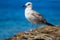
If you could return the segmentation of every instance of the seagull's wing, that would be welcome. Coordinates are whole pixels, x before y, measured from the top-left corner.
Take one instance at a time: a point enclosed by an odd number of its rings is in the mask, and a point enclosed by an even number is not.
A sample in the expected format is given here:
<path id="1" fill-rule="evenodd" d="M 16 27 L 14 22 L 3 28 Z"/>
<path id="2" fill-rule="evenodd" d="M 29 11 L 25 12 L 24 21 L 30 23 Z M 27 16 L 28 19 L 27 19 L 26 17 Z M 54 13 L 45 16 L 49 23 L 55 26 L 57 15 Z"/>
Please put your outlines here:
<path id="1" fill-rule="evenodd" d="M 42 22 L 40 23 L 45 23 L 47 25 L 54 26 L 56 25 L 51 24 L 46 21 L 46 19 L 44 19 L 44 17 L 42 15 L 35 11 L 34 10 L 32 14 L 35 18 L 36 17 L 37 22 L 39 23 Z"/>
<path id="2" fill-rule="evenodd" d="M 33 11 L 32 14 L 34 16 L 39 20 L 41 21 L 45 21 L 44 17 L 42 15 L 35 11 Z"/>

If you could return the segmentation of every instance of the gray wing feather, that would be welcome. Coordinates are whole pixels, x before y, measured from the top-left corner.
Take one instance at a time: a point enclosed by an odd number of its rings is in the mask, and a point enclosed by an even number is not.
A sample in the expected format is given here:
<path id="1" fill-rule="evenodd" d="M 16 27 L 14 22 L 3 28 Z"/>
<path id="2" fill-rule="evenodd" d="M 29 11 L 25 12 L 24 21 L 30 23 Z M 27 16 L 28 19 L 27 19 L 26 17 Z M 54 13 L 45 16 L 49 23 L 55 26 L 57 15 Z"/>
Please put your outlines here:
<path id="1" fill-rule="evenodd" d="M 41 20 L 45 20 L 43 16 L 37 12 L 35 11 L 33 11 L 32 15 L 36 17 L 37 19 Z"/>

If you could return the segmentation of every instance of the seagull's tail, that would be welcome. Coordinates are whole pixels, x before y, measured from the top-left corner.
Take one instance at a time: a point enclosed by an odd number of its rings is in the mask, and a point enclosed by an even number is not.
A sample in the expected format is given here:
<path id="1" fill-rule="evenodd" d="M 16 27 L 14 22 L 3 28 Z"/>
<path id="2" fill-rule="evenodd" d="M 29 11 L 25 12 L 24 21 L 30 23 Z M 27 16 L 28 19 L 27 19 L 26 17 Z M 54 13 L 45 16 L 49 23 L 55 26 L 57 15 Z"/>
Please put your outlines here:
<path id="1" fill-rule="evenodd" d="M 47 22 L 44 24 L 51 26 L 56 26 Z"/>

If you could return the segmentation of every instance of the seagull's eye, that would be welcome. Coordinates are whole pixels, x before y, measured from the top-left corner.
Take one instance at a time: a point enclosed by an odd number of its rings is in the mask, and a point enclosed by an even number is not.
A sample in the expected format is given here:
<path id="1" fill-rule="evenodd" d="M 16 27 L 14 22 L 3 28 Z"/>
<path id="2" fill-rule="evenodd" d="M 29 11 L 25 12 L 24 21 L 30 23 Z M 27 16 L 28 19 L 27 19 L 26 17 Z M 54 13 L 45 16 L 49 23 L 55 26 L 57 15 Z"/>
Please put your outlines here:
<path id="1" fill-rule="evenodd" d="M 28 5 L 30 5 L 29 3 Z"/>

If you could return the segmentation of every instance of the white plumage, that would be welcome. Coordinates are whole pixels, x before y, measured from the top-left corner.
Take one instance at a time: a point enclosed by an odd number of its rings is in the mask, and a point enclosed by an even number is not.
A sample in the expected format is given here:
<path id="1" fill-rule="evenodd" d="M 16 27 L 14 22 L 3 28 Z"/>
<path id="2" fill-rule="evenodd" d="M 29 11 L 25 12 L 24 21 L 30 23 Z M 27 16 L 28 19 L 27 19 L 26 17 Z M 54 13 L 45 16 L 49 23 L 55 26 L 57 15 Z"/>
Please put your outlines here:
<path id="1" fill-rule="evenodd" d="M 33 10 L 32 9 L 32 4 L 33 3 L 29 2 L 25 4 L 26 8 L 25 11 L 25 15 L 26 19 L 32 23 L 35 23 L 36 24 L 44 18 L 37 12 Z M 37 23 L 37 21 L 38 21 L 38 22 Z"/>
<path id="2" fill-rule="evenodd" d="M 25 16 L 28 21 L 34 24 L 38 24 L 43 23 L 51 26 L 55 26 L 47 22 L 41 14 L 33 10 L 32 9 L 32 3 L 30 2 L 28 2 L 24 5 L 26 6 L 25 11 Z"/>

